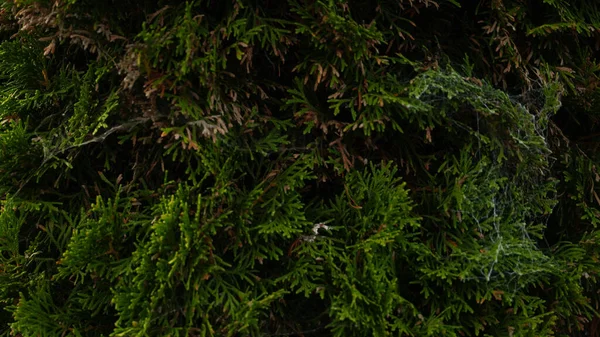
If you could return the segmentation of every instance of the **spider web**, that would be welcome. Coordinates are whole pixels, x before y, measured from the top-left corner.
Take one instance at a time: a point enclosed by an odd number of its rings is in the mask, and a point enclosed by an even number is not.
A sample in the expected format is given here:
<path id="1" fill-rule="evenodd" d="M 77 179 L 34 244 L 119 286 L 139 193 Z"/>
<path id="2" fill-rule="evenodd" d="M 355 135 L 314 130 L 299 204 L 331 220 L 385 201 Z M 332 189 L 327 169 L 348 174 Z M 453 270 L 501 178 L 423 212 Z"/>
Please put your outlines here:
<path id="1" fill-rule="evenodd" d="M 452 211 L 461 213 L 463 220 L 470 221 L 485 238 L 481 241 L 482 249 L 485 253 L 478 268 L 462 281 L 474 281 L 486 283 L 492 288 L 500 282 L 504 284 L 504 289 L 514 296 L 535 279 L 537 274 L 545 273 L 554 268 L 551 259 L 540 250 L 536 238 L 532 236 L 531 226 L 541 224 L 544 229 L 550 215 L 542 215 L 533 211 L 525 212 L 519 209 L 528 209 L 527 203 L 535 201 L 525 198 L 535 194 L 537 188 L 548 181 L 544 171 L 528 176 L 524 185 L 514 185 L 515 174 L 505 167 L 501 167 L 497 170 L 486 170 L 484 165 L 480 172 L 484 184 L 495 184 L 500 179 L 506 179 L 489 198 L 486 207 L 479 209 L 453 209 Z M 548 147 L 547 139 L 548 135 L 547 122 L 548 115 L 546 93 L 541 88 L 522 95 L 508 96 L 511 103 L 516 107 L 518 112 L 517 121 L 524 121 L 530 128 L 525 128 L 517 125 L 511 130 L 517 140 L 538 137 L 543 140 L 544 147 Z M 478 136 L 473 160 L 482 161 L 486 157 L 497 164 L 500 154 L 498 149 L 493 150 L 482 142 L 482 138 Z M 476 111 L 476 126 L 473 134 L 481 135 L 485 117 Z M 465 193 L 465 197 L 473 199 L 472 203 L 481 202 L 478 195 Z M 548 167 L 553 163 L 549 152 L 544 158 Z M 494 109 L 482 99 L 482 104 L 485 108 Z M 545 197 L 551 200 L 555 199 L 556 195 L 549 195 Z M 556 111 L 557 107 L 551 107 Z"/>

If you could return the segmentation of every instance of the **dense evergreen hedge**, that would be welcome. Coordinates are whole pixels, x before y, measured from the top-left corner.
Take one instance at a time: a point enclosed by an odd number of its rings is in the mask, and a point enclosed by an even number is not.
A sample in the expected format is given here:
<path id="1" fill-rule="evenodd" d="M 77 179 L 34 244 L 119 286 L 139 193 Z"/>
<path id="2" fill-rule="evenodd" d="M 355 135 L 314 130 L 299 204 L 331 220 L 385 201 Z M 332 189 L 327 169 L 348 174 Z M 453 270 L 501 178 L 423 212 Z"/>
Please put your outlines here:
<path id="1" fill-rule="evenodd" d="M 600 4 L 593 0 L 306 0 L 206 0 L 182 1 L 118 0 L 0 0 L 0 319 L 2 336 L 582 336 L 600 336 L 598 324 L 600 253 L 599 95 Z"/>

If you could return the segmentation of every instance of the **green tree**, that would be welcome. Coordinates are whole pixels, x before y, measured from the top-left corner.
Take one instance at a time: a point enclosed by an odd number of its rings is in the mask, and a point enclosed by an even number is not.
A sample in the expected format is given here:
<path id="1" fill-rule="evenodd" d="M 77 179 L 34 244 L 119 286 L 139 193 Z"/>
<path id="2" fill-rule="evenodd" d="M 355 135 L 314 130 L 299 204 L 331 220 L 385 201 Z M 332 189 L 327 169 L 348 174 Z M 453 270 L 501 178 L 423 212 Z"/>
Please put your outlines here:
<path id="1" fill-rule="evenodd" d="M 438 0 L 194 1 L 0 0 L 0 319 L 4 336 L 599 336 L 600 204 L 598 138 L 600 9 L 595 1 L 531 0 Z"/>

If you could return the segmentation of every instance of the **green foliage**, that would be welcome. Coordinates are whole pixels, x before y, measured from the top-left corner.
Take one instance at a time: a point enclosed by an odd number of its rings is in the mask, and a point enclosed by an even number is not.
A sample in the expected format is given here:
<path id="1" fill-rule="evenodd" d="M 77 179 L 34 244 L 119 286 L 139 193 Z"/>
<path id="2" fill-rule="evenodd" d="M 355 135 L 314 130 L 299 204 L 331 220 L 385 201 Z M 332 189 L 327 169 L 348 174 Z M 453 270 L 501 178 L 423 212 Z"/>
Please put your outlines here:
<path id="1" fill-rule="evenodd" d="M 600 195 L 598 165 L 598 32 L 600 11 L 595 1 L 311 1 L 178 1 L 0 0 L 0 314 L 1 336 L 595 336 L 599 334 Z"/>

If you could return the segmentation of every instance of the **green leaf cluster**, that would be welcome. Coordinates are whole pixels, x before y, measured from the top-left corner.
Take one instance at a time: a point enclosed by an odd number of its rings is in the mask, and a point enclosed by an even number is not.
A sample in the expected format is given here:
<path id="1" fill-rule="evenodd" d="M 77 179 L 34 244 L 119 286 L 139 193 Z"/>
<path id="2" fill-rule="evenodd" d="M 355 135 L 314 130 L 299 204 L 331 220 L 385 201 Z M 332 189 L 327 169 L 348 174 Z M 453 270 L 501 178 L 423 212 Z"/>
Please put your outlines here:
<path id="1" fill-rule="evenodd" d="M 185 1 L 0 0 L 0 309 L 0 336 L 590 336 L 599 334 L 600 217 L 598 136 L 598 44 L 599 10 L 595 1 L 481 1 L 385 0 Z"/>

